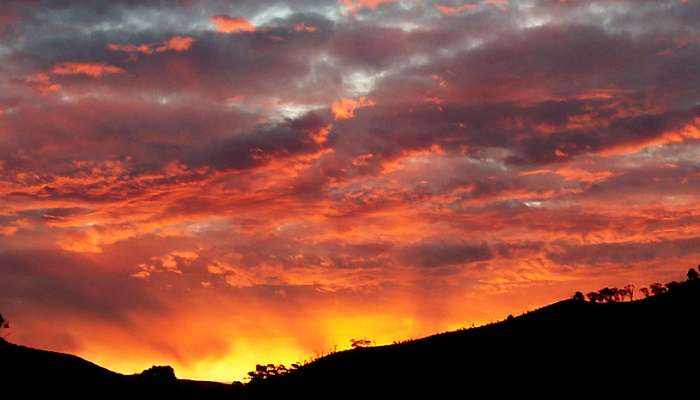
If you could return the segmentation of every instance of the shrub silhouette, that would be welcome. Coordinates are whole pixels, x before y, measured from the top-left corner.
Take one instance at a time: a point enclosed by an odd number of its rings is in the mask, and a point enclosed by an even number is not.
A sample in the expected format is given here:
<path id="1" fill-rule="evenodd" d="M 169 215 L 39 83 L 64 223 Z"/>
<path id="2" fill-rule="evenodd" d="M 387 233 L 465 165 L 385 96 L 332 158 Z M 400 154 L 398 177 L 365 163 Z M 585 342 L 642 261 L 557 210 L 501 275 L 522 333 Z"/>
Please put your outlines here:
<path id="1" fill-rule="evenodd" d="M 150 368 L 145 370 L 138 375 L 152 382 L 164 383 L 173 382 L 177 381 L 173 368 L 169 366 L 153 366 Z"/>
<path id="2" fill-rule="evenodd" d="M 286 374 L 298 367 L 298 364 L 293 364 L 291 369 L 282 364 L 277 365 L 275 364 L 257 364 L 255 371 L 248 372 L 251 382 L 258 382 Z"/>
<path id="3" fill-rule="evenodd" d="M 694 268 L 690 268 L 687 273 L 687 277 L 688 281 L 692 281 L 697 280 L 700 276 L 700 274 Z"/>
<path id="4" fill-rule="evenodd" d="M 572 299 L 575 301 L 585 301 L 585 297 L 583 293 L 579 291 L 578 291 L 573 295 Z"/>
<path id="5" fill-rule="evenodd" d="M 351 344 L 351 348 L 354 349 L 366 347 L 371 346 L 372 342 L 371 340 L 365 339 L 352 339 L 350 340 Z"/>

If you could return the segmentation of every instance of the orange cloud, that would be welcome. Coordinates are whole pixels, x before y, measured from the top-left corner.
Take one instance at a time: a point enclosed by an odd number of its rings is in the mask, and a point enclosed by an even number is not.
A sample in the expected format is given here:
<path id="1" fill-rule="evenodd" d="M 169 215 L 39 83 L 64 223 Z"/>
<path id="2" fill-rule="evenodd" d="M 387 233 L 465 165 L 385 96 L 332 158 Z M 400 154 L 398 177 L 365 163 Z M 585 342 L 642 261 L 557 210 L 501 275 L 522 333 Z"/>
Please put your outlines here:
<path id="1" fill-rule="evenodd" d="M 178 268 L 182 265 L 188 264 L 198 259 L 199 255 L 197 251 L 187 250 L 177 250 L 161 256 L 152 256 L 149 263 L 142 263 L 138 265 L 139 270 L 129 276 L 139 279 L 145 279 L 151 276 L 151 274 L 159 272 L 169 272 L 178 274 L 182 274 L 182 271 Z"/>
<path id="2" fill-rule="evenodd" d="M 106 75 L 119 74 L 125 72 L 125 70 L 119 67 L 103 63 L 91 62 L 66 62 L 55 65 L 52 70 L 52 73 L 56 75 L 68 76 L 75 75 L 85 75 L 91 77 L 98 78 Z"/>
<path id="3" fill-rule="evenodd" d="M 157 51 L 163 51 L 172 50 L 177 52 L 181 52 L 189 50 L 191 46 L 194 42 L 194 38 L 187 36 L 174 36 L 164 43 Z"/>
<path id="4" fill-rule="evenodd" d="M 153 50 L 150 44 L 142 44 L 138 45 L 130 44 L 117 44 L 109 43 L 107 46 L 108 49 L 112 51 L 118 51 L 122 52 L 133 53 L 152 54 Z"/>
<path id="5" fill-rule="evenodd" d="M 454 15 L 472 11 L 476 10 L 479 4 L 467 3 L 459 6 L 450 6 L 446 5 L 436 4 L 434 6 L 438 11 L 445 15 Z"/>
<path id="6" fill-rule="evenodd" d="M 189 50 L 195 40 L 191 37 L 187 36 L 174 36 L 158 45 L 143 43 L 145 44 L 118 44 L 110 43 L 106 46 L 109 50 L 114 51 L 124 52 L 132 54 L 138 53 L 147 55 L 169 51 L 183 52 Z"/>
<path id="7" fill-rule="evenodd" d="M 326 142 L 329 134 L 330 128 L 330 126 L 326 126 L 319 129 L 310 133 L 310 136 L 314 142 L 318 144 L 322 144 Z"/>
<path id="8" fill-rule="evenodd" d="M 232 17 L 225 15 L 216 15 L 211 18 L 215 25 L 215 29 L 217 32 L 228 33 L 249 32 L 253 32 L 257 29 L 251 22 L 246 19 L 242 17 L 236 16 Z"/>
<path id="9" fill-rule="evenodd" d="M 376 105 L 376 101 L 363 97 L 357 99 L 345 98 L 337 100 L 332 103 L 331 109 L 336 119 L 342 120 L 343 119 L 350 119 L 354 117 L 355 110 L 359 108 L 371 107 Z"/>
<path id="10" fill-rule="evenodd" d="M 364 8 L 375 9 L 382 4 L 393 3 L 399 0 L 339 0 L 339 4 L 346 8 L 345 9 L 354 14 Z"/>
<path id="11" fill-rule="evenodd" d="M 39 72 L 41 73 L 32 74 L 25 78 L 24 83 L 36 91 L 43 95 L 50 93 L 57 92 L 61 89 L 61 85 L 56 83 L 52 82 L 50 77 L 47 73 Z"/>
<path id="12" fill-rule="evenodd" d="M 8 236 L 6 237 L 13 236 L 19 229 L 19 227 L 15 225 L 0 225 L 0 236 Z"/>
<path id="13" fill-rule="evenodd" d="M 661 146 L 676 143 L 682 143 L 689 140 L 696 140 L 700 139 L 700 116 L 693 121 L 689 123 L 677 130 L 664 132 L 662 135 L 651 139 L 635 143 L 623 144 L 601 151 L 601 155 L 606 156 L 613 156 L 636 153 L 647 148 L 654 146 Z"/>
<path id="14" fill-rule="evenodd" d="M 559 175 L 567 181 L 576 181 L 588 183 L 595 183 L 602 182 L 615 175 L 615 173 L 611 171 L 590 171 L 578 168 L 573 168 L 568 166 L 557 169 L 540 169 L 525 171 L 519 173 L 520 176 L 528 176 L 552 174 Z"/>
<path id="15" fill-rule="evenodd" d="M 649 43 L 606 31 L 558 24 L 539 29 L 508 31 L 533 10 L 512 9 L 510 16 L 495 9 L 510 4 L 502 1 L 442 0 L 430 11 L 435 17 L 484 10 L 498 14 L 505 28 L 476 34 L 486 39 L 476 48 L 441 54 L 473 31 L 468 25 L 430 24 L 405 31 L 377 15 L 357 22 L 339 2 L 332 4 L 350 17 L 331 40 L 322 40 L 324 25 L 279 22 L 270 41 L 231 40 L 227 53 L 216 45 L 223 35 L 165 36 L 152 41 L 128 43 L 120 35 L 92 38 L 81 59 L 109 61 L 86 52 L 115 51 L 111 58 L 144 57 L 127 85 L 106 79 L 98 85 L 76 85 L 51 70 L 55 64 L 76 59 L 54 50 L 46 53 L 44 70 L 25 69 L 34 64 L 15 54 L 0 69 L 25 80 L 0 96 L 0 247 L 0 265 L 17 265 L 0 283 L 24 300 L 13 305 L 18 341 L 61 351 L 61 338 L 91 360 L 126 373 L 138 372 L 154 362 L 173 364 L 178 376 L 229 381 L 243 377 L 256 363 L 293 362 L 364 335 L 381 343 L 495 319 L 561 298 L 565 293 L 633 282 L 642 283 L 698 257 L 698 241 L 662 242 L 700 235 L 700 179 L 695 148 L 700 138 L 700 121 L 683 123 L 698 114 L 689 105 L 688 68 L 683 68 L 698 43 L 686 40 L 688 28 Z M 644 58 L 653 66 L 637 71 L 622 53 L 591 75 L 577 72 L 597 63 L 594 53 L 569 66 L 570 48 L 598 49 L 601 42 Z M 371 95 L 330 95 L 339 75 L 355 77 L 359 86 L 374 86 Z M 277 126 L 277 109 L 290 103 L 290 115 L 322 103 L 332 112 L 312 110 L 318 118 L 297 118 Z M 381 1 L 345 1 L 361 14 L 380 6 Z M 326 55 L 336 61 L 312 70 L 304 60 Z M 37 55 L 46 41 L 27 30 L 26 35 Z M 653 53 L 668 46 L 681 58 L 657 59 Z M 223 29 L 252 32 L 256 28 L 246 20 Z M 627 154 L 654 145 L 674 145 L 631 156 Z M 253 57 L 232 60 L 231 52 L 248 51 Z M 654 78 L 680 73 L 669 85 Z M 517 33 L 524 37 L 517 47 L 507 45 Z M 81 69 L 62 66 L 72 74 L 91 76 Z M 368 46 L 352 47 L 379 35 L 383 37 Z M 582 77 L 574 88 L 570 76 Z"/>

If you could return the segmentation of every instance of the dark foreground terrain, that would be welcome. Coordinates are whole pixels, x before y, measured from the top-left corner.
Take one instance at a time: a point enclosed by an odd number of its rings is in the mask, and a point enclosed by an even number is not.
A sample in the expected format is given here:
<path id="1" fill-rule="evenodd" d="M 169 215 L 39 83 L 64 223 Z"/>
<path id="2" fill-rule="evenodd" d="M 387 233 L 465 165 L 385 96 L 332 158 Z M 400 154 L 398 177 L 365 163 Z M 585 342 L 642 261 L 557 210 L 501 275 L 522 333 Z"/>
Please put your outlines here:
<path id="1" fill-rule="evenodd" d="M 539 395 L 573 399 L 583 395 L 608 398 L 644 392 L 662 393 L 663 398 L 676 398 L 670 393 L 696 387 L 700 379 L 700 372 L 697 367 L 700 338 L 700 279 L 682 283 L 669 292 L 633 302 L 593 303 L 580 300 L 566 300 L 517 317 L 483 327 L 446 333 L 400 344 L 356 349 L 329 355 L 281 376 L 258 379 L 243 386 L 181 380 L 176 379 L 169 368 L 155 368 L 138 375 L 119 375 L 74 356 L 22 347 L 0 340 L 0 394 L 19 393 L 5 398 L 133 398 L 190 398 L 194 399 L 225 398 L 305 399 L 312 398 L 497 398 L 507 395 Z M 693 394 L 682 398 L 695 398 Z"/>

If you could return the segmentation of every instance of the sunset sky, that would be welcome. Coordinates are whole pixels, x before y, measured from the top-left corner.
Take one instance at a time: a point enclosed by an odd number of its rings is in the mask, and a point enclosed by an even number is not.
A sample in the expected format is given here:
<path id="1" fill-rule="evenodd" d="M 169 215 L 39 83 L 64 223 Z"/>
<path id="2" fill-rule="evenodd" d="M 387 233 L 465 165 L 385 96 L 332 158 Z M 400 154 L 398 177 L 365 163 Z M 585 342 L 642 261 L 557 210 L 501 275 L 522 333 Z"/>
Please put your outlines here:
<path id="1" fill-rule="evenodd" d="M 351 338 L 366 338 L 380 344 L 493 321 L 570 296 L 575 291 L 632 283 L 638 286 L 679 277 L 700 262 L 700 0 L 437 0 L 198 0 L 156 1 L 0 0 L 0 312 L 12 323 L 11 342 L 76 354 L 118 372 L 136 373 L 154 364 L 171 364 L 179 377 L 229 381 L 240 379 L 258 363 L 289 363 L 348 346 Z"/>

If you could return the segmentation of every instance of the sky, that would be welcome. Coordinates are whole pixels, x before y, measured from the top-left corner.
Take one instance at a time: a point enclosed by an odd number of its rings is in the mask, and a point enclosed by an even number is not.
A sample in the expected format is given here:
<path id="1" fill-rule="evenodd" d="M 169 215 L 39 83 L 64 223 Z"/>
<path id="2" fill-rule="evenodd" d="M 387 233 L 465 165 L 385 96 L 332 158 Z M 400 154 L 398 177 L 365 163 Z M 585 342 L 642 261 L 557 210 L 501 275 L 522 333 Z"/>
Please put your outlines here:
<path id="1" fill-rule="evenodd" d="M 571 296 L 576 291 L 630 283 L 640 286 L 676 278 L 700 259 L 700 0 L 460 0 L 428 1 L 406 0 L 200 0 L 154 1 L 2 0 L 0 10 L 0 311 L 11 323 L 10 341 L 76 354 L 114 370 L 131 374 L 156 364 L 171 364 L 179 377 L 228 381 L 240 379 L 258 363 L 291 363 L 348 347 L 352 338 L 366 338 L 379 345 L 493 321 Z"/>

